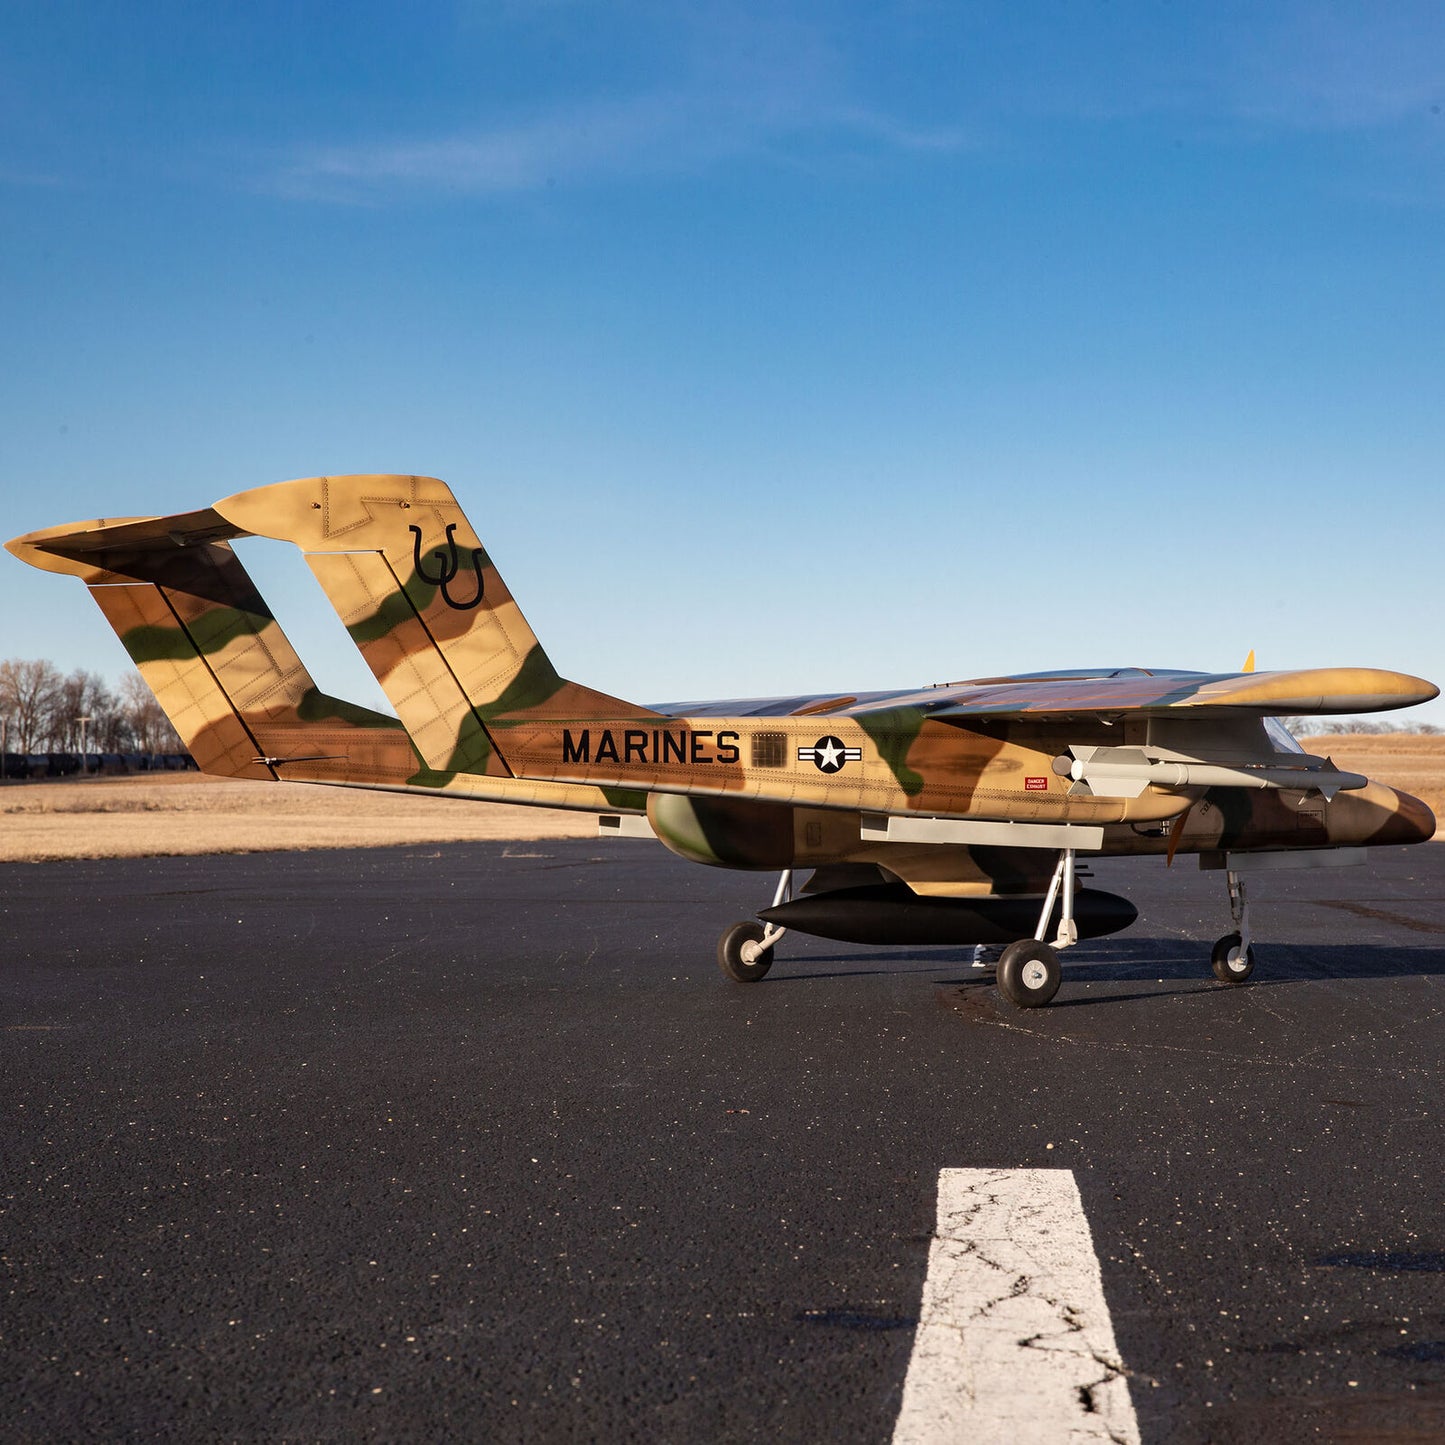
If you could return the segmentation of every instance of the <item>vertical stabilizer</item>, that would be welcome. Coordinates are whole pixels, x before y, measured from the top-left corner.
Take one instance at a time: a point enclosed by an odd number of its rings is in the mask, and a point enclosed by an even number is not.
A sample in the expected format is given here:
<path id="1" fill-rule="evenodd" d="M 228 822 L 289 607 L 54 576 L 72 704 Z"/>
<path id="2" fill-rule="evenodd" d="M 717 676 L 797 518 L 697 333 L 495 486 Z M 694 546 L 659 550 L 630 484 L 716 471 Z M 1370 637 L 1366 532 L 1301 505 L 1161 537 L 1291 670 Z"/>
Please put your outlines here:
<path id="1" fill-rule="evenodd" d="M 512 776 L 488 724 L 499 720 L 649 717 L 648 711 L 560 678 L 447 485 L 434 478 L 384 474 L 311 478 L 254 489 L 216 503 L 216 512 L 244 532 L 293 542 L 299 548 L 428 765 L 439 771 Z"/>

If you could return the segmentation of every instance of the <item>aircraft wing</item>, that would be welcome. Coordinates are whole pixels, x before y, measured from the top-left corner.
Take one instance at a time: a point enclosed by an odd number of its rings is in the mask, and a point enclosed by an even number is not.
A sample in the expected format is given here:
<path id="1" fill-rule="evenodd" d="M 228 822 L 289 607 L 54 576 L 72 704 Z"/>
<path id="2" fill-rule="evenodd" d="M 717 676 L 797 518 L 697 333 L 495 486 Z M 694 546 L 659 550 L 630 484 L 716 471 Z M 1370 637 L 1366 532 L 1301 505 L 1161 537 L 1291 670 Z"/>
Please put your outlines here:
<path id="1" fill-rule="evenodd" d="M 1021 720 L 1079 716 L 1172 715 L 1193 711 L 1256 716 L 1315 715 L 1385 711 L 1419 704 L 1437 697 L 1440 689 L 1419 677 L 1381 669 L 1348 667 L 1228 674 L 1154 674 L 1132 670 L 1091 677 L 1022 678 L 972 684 L 910 696 L 906 701 L 921 708 L 933 719 Z M 893 698 L 886 706 L 898 706 L 905 699 Z"/>
<path id="2" fill-rule="evenodd" d="M 1124 668 L 999 677 L 915 689 L 659 703 L 650 706 L 667 716 L 729 717 L 863 716 L 903 708 L 917 709 L 933 718 L 1020 720 L 1027 718 L 1169 714 L 1198 709 L 1252 716 L 1280 716 L 1375 712 L 1411 706 L 1434 699 L 1440 690 L 1419 677 L 1373 668 L 1335 668 L 1220 674 L 1154 669 Z"/>

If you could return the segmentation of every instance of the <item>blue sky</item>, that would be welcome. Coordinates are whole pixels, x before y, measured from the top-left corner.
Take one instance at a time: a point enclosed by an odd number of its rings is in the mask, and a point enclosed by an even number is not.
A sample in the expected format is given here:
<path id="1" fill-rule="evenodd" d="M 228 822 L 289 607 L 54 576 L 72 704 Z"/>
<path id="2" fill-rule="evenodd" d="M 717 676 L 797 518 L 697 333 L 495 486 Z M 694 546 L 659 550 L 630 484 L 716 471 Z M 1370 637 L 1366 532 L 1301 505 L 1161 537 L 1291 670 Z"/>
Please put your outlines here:
<path id="1" fill-rule="evenodd" d="M 1007 671 L 1104 663 L 1232 669 L 1255 647 L 1262 667 L 1381 664 L 1445 681 L 1441 524 L 1445 418 L 1445 12 L 1438 4 L 742 3 L 152 4 L 4 3 L 0 72 L 0 304 L 7 360 L 0 392 L 0 480 L 9 535 L 65 520 L 192 509 L 247 486 L 330 471 L 420 471 L 449 481 L 562 671 L 637 700 L 909 685 Z M 1 652 L 120 674 L 127 659 L 80 588 L 0 558 Z M 321 681 L 364 702 L 377 699 L 306 572 L 279 549 L 252 543 L 246 556 Z"/>

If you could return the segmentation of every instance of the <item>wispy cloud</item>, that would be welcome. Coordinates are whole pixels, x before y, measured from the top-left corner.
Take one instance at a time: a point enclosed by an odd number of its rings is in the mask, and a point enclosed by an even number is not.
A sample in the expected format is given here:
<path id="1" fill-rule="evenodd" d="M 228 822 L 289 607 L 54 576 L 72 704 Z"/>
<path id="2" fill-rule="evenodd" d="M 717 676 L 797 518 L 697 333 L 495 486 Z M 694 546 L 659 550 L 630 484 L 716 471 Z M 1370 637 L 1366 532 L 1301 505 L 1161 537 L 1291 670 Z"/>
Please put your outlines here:
<path id="1" fill-rule="evenodd" d="M 281 190 L 294 195 L 331 200 L 372 200 L 397 191 L 434 191 L 487 195 L 529 190 L 560 180 L 658 165 L 674 138 L 677 122 L 673 107 L 661 99 L 609 105 L 574 106 L 521 121 L 445 136 L 304 149 L 288 162 L 276 178 Z"/>
<path id="2" fill-rule="evenodd" d="M 1166 115 L 1209 134 L 1243 125 L 1250 131 L 1365 131 L 1432 119 L 1432 106 L 1445 104 L 1445 77 L 1437 60 L 1445 44 L 1445 14 L 1434 0 L 1403 0 L 1390 8 L 1359 0 L 1283 0 L 1264 17 L 1241 0 L 1225 0 L 1221 12 L 1138 11 L 1045 23 L 1039 16 L 1002 27 L 923 6 L 905 26 L 827 25 L 803 5 L 701 0 L 680 11 L 645 0 L 619 1 L 600 30 L 593 0 L 507 0 L 477 12 L 494 49 L 513 33 L 542 36 L 591 59 L 589 88 L 478 112 L 475 123 L 377 133 L 327 144 L 301 144 L 266 165 L 262 185 L 290 197 L 356 205 L 447 197 L 501 198 L 556 186 L 581 186 L 697 174 L 739 158 L 810 167 L 911 153 L 950 155 L 1029 121 L 1103 123 Z M 627 61 L 650 67 L 647 74 L 604 78 L 610 56 L 598 33 Z M 917 124 L 907 116 L 922 104 L 946 123 Z M 911 66 L 922 72 L 924 85 L 899 83 Z"/>
<path id="3" fill-rule="evenodd" d="M 585 56 L 593 84 L 520 108 L 480 115 L 476 124 L 437 133 L 373 137 L 349 143 L 300 147 L 272 172 L 270 184 L 291 196 L 369 203 L 428 194 L 501 196 L 545 187 L 697 173 L 738 156 L 818 164 L 831 153 L 948 152 L 966 144 L 964 129 L 911 124 L 888 107 L 860 102 L 856 89 L 857 57 L 813 15 L 783 0 L 697 0 L 683 8 L 648 0 L 611 0 L 604 13 L 593 0 L 510 0 L 499 11 L 493 3 L 477 20 L 499 45 L 506 34 L 544 37 L 564 53 Z M 616 74 L 620 62 L 634 67 L 630 80 Z"/>
<path id="4" fill-rule="evenodd" d="M 622 178 L 695 173 L 729 158 L 772 150 L 789 141 L 827 141 L 856 148 L 947 152 L 966 143 L 961 129 L 915 127 L 885 115 L 850 106 L 810 106 L 765 95 L 701 96 L 675 92 L 562 106 L 524 119 L 445 136 L 307 148 L 290 157 L 271 180 L 276 189 L 298 198 L 364 203 L 423 193 L 496 197 L 562 183 L 588 183 Z"/>

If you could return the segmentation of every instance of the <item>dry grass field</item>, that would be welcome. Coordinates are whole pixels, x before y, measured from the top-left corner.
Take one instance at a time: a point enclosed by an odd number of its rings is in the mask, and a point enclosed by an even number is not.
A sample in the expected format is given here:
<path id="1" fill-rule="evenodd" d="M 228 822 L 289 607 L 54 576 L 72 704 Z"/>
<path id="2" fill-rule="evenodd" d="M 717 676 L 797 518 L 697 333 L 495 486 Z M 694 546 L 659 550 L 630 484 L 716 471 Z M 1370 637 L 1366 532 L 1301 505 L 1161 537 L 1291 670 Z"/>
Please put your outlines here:
<path id="1" fill-rule="evenodd" d="M 596 835 L 592 815 L 294 784 L 261 784 L 217 779 L 186 773 L 4 785 L 0 790 L 0 862 L 383 846 L 454 841 L 583 838 Z M 1445 737 L 1388 734 L 1330 736 L 1303 740 L 1308 750 L 1332 757 L 1339 767 L 1364 773 L 1422 797 L 1441 816 L 1445 816 Z"/>
<path id="2" fill-rule="evenodd" d="M 1332 758 L 1339 768 L 1360 773 L 1419 797 L 1431 807 L 1439 820 L 1445 820 L 1445 737 L 1399 733 L 1395 734 L 1347 734 L 1303 737 L 1299 740 L 1308 752 Z"/>
<path id="3" fill-rule="evenodd" d="M 415 797 L 342 788 L 215 779 L 194 773 L 169 774 L 5 785 L 0 791 L 0 862 L 387 846 L 448 841 L 509 840 L 596 836 L 595 816 L 439 798 Z"/>

